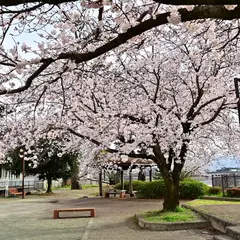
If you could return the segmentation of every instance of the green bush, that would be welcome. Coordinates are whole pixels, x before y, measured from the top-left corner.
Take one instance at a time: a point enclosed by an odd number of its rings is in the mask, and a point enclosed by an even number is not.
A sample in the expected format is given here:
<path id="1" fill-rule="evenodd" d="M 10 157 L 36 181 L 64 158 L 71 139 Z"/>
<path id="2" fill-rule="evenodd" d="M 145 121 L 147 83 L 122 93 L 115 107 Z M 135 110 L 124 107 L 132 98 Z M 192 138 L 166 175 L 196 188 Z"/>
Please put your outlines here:
<path id="1" fill-rule="evenodd" d="M 209 187 L 208 194 L 211 195 L 217 195 L 221 194 L 222 190 L 220 187 Z"/>
<path id="2" fill-rule="evenodd" d="M 133 190 L 136 191 L 138 191 L 141 186 L 145 183 L 146 183 L 146 182 L 135 180 L 133 181 L 132 182 Z M 128 194 L 129 192 L 129 181 L 124 181 L 124 191 L 125 189 Z M 119 183 L 115 185 L 114 188 L 114 189 L 121 190 L 121 184 Z"/>
<path id="3" fill-rule="evenodd" d="M 149 182 L 145 182 L 139 187 L 137 195 L 138 198 L 152 198 L 150 199 L 159 198 L 163 198 L 166 187 L 165 189 L 165 184 L 163 180 L 156 180 L 158 181 Z"/>
<path id="4" fill-rule="evenodd" d="M 133 181 L 133 190 L 138 191 L 137 195 L 139 199 L 140 198 L 150 198 L 154 199 L 159 198 L 163 198 L 164 194 L 166 190 L 164 181 L 162 180 L 158 180 L 151 182 Z M 185 199 L 192 199 L 199 198 L 206 194 L 208 192 L 209 188 L 207 185 L 201 182 L 194 180 L 185 180 L 180 182 L 180 198 Z M 128 193 L 129 191 L 129 181 L 125 181 L 124 184 L 124 188 Z M 114 186 L 115 189 L 121 189 L 120 183 Z"/>
<path id="5" fill-rule="evenodd" d="M 240 197 L 240 188 L 236 188 L 238 187 L 234 188 L 227 188 L 226 190 L 228 198 L 229 197 Z"/>
<path id="6" fill-rule="evenodd" d="M 190 180 L 188 180 L 180 182 L 180 198 L 185 199 L 192 199 L 199 198 L 206 194 L 208 192 L 209 188 L 210 187 L 201 182 L 194 180 L 188 181 Z"/>

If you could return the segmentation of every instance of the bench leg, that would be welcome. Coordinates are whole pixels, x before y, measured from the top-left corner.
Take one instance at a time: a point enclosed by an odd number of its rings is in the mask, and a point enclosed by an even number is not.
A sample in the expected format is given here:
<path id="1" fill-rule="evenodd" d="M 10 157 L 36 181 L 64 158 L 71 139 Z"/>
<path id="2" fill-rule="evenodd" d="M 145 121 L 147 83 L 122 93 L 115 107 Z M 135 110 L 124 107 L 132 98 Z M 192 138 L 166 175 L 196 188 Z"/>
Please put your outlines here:
<path id="1" fill-rule="evenodd" d="M 59 212 L 58 211 L 54 211 L 53 213 L 53 217 L 54 219 L 58 219 L 59 217 Z"/>
<path id="2" fill-rule="evenodd" d="M 91 217 L 95 217 L 96 215 L 95 209 L 92 209 L 91 212 Z"/>

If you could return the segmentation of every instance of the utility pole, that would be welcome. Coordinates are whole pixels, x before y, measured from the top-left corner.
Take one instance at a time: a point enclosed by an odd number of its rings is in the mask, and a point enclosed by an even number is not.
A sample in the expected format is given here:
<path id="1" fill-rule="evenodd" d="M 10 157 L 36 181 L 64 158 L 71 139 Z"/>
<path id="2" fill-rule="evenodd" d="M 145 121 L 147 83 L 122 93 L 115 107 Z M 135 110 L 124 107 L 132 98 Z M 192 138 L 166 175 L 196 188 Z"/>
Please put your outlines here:
<path id="1" fill-rule="evenodd" d="M 238 99 L 237 104 L 238 114 L 239 122 L 239 126 L 240 124 L 240 107 L 239 92 L 239 85 L 240 79 L 238 78 L 234 78 L 234 82 L 235 88 L 236 98 Z"/>
<path id="2" fill-rule="evenodd" d="M 24 150 L 22 149 L 20 149 L 20 155 L 19 155 L 21 159 L 22 157 L 22 199 L 24 199 L 24 182 L 25 168 L 25 163 L 24 154 Z"/>

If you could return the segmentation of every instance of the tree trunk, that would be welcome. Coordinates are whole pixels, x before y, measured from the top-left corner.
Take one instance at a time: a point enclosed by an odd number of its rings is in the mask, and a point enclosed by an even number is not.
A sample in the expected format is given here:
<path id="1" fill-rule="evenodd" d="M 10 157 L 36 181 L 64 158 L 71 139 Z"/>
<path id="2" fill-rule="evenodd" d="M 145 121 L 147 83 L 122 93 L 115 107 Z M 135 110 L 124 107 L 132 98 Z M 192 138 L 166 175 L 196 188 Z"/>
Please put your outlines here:
<path id="1" fill-rule="evenodd" d="M 176 207 L 180 206 L 179 205 L 179 187 L 180 175 L 184 165 L 185 160 L 184 159 L 185 155 L 187 151 L 187 147 L 186 143 L 183 143 L 179 156 L 180 158 L 180 163 L 177 162 L 179 159 L 174 156 L 176 156 L 172 148 L 170 148 L 168 153 L 168 157 L 167 160 L 163 153 L 162 155 L 161 149 L 159 145 L 156 145 L 153 149 L 153 151 L 156 157 L 155 162 L 157 164 L 163 179 L 165 183 L 166 190 L 165 190 L 163 207 L 163 211 L 175 211 Z"/>
<path id="2" fill-rule="evenodd" d="M 52 184 L 52 180 L 51 177 L 47 177 L 47 184 L 48 184 L 46 193 L 52 193 L 52 189 L 51 188 Z"/>
<path id="3" fill-rule="evenodd" d="M 75 161 L 73 165 L 73 172 L 71 178 L 71 190 L 77 190 L 81 189 L 81 185 L 79 183 L 79 166 L 76 158 Z"/>
<path id="4" fill-rule="evenodd" d="M 62 183 L 62 187 L 67 185 L 67 180 L 69 179 L 63 179 Z"/>
<path id="5" fill-rule="evenodd" d="M 81 187 L 79 183 L 79 179 L 77 174 L 76 176 L 72 176 L 71 179 L 71 190 L 77 190 L 81 189 Z"/>
<path id="6" fill-rule="evenodd" d="M 178 174 L 169 173 L 169 175 L 164 177 L 164 180 L 166 188 L 164 199 L 163 207 L 163 211 L 175 211 L 176 207 L 179 206 L 179 178 Z"/>

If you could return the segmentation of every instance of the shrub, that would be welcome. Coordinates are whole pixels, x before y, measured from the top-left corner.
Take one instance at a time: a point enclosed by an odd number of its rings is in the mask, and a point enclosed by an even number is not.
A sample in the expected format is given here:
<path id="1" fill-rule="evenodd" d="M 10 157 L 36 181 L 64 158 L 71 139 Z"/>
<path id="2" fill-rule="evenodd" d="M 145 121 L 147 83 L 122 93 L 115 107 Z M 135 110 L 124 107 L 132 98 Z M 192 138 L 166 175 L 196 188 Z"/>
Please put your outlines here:
<path id="1" fill-rule="evenodd" d="M 207 185 L 201 182 L 195 180 L 187 181 L 189 180 L 180 182 L 180 198 L 187 199 L 192 199 L 199 198 L 206 194 L 208 192 L 209 188 Z"/>
<path id="2" fill-rule="evenodd" d="M 228 188 L 226 189 L 227 195 L 227 196 L 232 197 L 240 197 L 240 188 Z"/>
<path id="3" fill-rule="evenodd" d="M 136 180 L 134 181 L 132 181 L 133 190 L 136 191 L 140 190 L 138 189 L 146 182 Z M 128 194 L 129 192 L 129 181 L 124 181 L 124 191 L 125 189 Z M 115 185 L 114 188 L 114 189 L 121 190 L 121 184 L 119 183 Z"/>
<path id="4" fill-rule="evenodd" d="M 157 181 L 149 182 L 145 182 L 139 187 L 137 195 L 138 198 L 153 198 L 151 199 L 158 198 L 163 198 L 166 187 L 165 189 L 165 184 L 163 180 L 159 180 Z"/>
<path id="5" fill-rule="evenodd" d="M 151 182 L 133 181 L 133 190 L 135 190 L 139 192 L 137 194 L 138 198 L 153 198 L 151 199 L 163 198 L 164 194 L 166 190 L 164 181 L 162 180 L 158 180 Z M 186 199 L 190 199 L 199 198 L 206 194 L 209 188 L 207 185 L 201 182 L 194 180 L 188 180 L 184 181 L 180 181 L 180 198 Z M 124 184 L 124 188 L 128 193 L 129 191 L 129 181 L 125 181 Z M 115 189 L 121 189 L 121 187 L 120 183 L 114 186 Z"/>
<path id="6" fill-rule="evenodd" d="M 209 187 L 208 194 L 211 195 L 219 195 L 222 191 L 223 190 L 219 187 Z"/>

